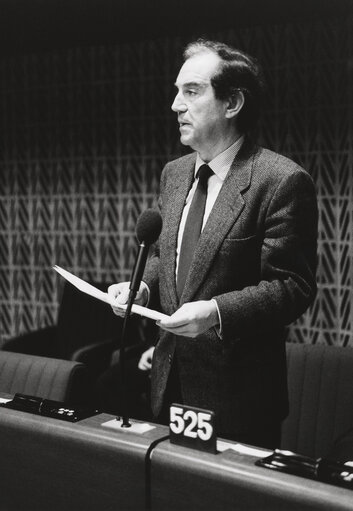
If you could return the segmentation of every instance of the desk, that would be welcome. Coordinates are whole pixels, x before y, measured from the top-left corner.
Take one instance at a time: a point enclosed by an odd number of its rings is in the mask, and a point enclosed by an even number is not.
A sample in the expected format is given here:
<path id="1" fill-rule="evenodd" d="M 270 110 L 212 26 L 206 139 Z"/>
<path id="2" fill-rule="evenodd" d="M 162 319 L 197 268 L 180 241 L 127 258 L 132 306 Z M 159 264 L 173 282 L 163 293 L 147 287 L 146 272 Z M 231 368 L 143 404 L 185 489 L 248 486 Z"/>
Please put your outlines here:
<path id="1" fill-rule="evenodd" d="M 190 450 L 164 441 L 155 447 L 151 456 L 151 505 L 153 511 L 178 511 L 185 510 L 236 511 L 240 510 L 265 511 L 319 511 L 353 510 L 353 491 L 287 474 L 277 472 L 253 465 L 257 458 L 228 450 L 215 455 Z"/>
<path id="2" fill-rule="evenodd" d="M 169 433 L 167 427 L 159 426 L 142 435 L 133 434 L 127 431 L 114 431 L 104 428 L 101 424 L 115 417 L 103 414 L 74 423 L 34 415 L 0 407 L 0 511 L 68 511 L 143 510 L 145 505 L 145 457 L 151 443 Z"/>
<path id="3" fill-rule="evenodd" d="M 152 511 L 229 511 L 248 510 L 257 511 L 344 511 L 353 510 L 353 491 L 254 466 L 256 458 L 228 450 L 214 455 L 177 446 L 164 439 L 169 429 L 160 425 L 142 435 L 125 431 L 102 428 L 102 423 L 113 419 L 111 415 L 101 414 L 76 423 L 70 423 L 4 408 L 0 408 L 0 511 L 145 511 L 147 488 Z"/>

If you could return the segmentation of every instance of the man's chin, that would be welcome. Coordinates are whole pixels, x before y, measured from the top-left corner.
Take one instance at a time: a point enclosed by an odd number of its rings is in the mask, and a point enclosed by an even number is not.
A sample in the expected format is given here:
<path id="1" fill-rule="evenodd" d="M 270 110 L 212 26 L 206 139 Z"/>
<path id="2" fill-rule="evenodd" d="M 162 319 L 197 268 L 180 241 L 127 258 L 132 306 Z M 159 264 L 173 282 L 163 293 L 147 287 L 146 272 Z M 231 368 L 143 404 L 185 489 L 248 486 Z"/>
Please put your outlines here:
<path id="1" fill-rule="evenodd" d="M 191 147 L 192 141 L 189 137 L 182 135 L 180 137 L 180 141 L 182 145 L 189 146 Z"/>

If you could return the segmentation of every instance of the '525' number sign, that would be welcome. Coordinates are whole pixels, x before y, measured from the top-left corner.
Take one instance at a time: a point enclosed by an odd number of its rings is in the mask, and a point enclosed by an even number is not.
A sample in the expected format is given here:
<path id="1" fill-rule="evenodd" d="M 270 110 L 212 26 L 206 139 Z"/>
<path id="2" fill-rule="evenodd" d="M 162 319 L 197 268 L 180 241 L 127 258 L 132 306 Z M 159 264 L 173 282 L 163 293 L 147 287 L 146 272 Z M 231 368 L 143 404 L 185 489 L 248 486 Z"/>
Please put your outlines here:
<path id="1" fill-rule="evenodd" d="M 214 422 L 215 412 L 177 404 L 172 404 L 170 408 L 170 421 L 169 425 L 170 431 L 170 442 L 188 447 L 213 453 L 216 453 L 216 436 Z"/>

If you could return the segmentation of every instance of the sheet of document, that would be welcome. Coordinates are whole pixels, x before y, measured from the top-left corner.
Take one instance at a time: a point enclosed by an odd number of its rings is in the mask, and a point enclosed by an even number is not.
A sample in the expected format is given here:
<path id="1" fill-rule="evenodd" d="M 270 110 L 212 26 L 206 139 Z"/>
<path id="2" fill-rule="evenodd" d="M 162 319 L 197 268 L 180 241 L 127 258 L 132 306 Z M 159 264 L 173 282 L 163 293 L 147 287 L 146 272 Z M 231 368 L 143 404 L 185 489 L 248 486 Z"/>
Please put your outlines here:
<path id="1" fill-rule="evenodd" d="M 126 310 L 127 305 L 117 304 L 113 298 L 108 295 L 108 293 L 104 292 L 99 289 L 60 267 L 56 265 L 52 268 L 69 282 L 81 291 L 93 297 L 110 305 L 116 306 L 122 310 Z M 133 304 L 131 309 L 133 313 L 143 316 L 156 321 L 162 320 L 168 316 L 164 314 L 154 310 L 135 304 Z"/>
<path id="2" fill-rule="evenodd" d="M 235 451 L 240 454 L 243 454 L 251 456 L 260 457 L 266 457 L 270 455 L 273 451 L 263 449 L 242 444 L 238 443 L 232 443 L 220 440 L 217 440 L 217 450 L 220 452 L 230 449 Z"/>

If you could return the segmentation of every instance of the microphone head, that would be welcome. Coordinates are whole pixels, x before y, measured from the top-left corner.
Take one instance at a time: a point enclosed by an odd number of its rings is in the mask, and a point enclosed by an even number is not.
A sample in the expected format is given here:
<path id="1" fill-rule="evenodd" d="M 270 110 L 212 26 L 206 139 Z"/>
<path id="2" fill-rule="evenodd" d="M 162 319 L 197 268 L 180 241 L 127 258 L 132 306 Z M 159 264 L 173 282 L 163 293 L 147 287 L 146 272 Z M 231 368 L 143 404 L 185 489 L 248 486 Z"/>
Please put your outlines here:
<path id="1" fill-rule="evenodd" d="M 160 234 L 162 227 L 162 218 L 160 214 L 157 210 L 153 209 L 148 209 L 141 213 L 137 221 L 136 228 L 136 235 L 139 242 L 140 243 L 144 242 L 146 245 L 150 245 L 154 243 L 158 238 Z"/>

